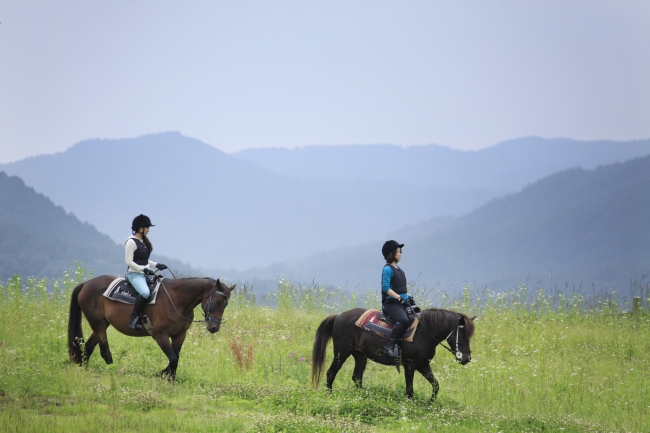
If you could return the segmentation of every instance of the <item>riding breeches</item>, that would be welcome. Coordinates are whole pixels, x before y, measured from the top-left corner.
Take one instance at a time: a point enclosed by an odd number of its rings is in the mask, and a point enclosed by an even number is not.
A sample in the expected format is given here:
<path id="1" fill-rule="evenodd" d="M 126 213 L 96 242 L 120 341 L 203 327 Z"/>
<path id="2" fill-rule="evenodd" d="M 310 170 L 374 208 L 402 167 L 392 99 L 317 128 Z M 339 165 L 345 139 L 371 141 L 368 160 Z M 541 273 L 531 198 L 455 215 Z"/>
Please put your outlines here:
<path id="1" fill-rule="evenodd" d="M 410 321 L 406 312 L 403 306 L 396 302 L 385 302 L 383 305 L 383 311 L 395 322 L 401 322 L 407 325 Z"/>
<path id="2" fill-rule="evenodd" d="M 139 294 L 146 299 L 148 299 L 150 295 L 150 291 L 145 278 L 144 274 L 137 272 L 127 272 L 127 279 Z"/>

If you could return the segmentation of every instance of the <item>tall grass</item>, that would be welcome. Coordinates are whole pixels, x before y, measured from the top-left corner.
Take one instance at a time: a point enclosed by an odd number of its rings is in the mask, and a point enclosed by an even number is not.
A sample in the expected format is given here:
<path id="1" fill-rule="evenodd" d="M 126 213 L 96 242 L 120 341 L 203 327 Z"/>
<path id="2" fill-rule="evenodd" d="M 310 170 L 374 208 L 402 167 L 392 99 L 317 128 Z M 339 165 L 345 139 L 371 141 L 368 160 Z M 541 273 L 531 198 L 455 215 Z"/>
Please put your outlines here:
<path id="1" fill-rule="evenodd" d="M 354 294 L 315 285 L 303 286 L 280 278 L 277 291 L 260 297 L 249 287 L 237 288 L 224 315 L 225 322 L 218 334 L 210 335 L 200 323 L 191 327 L 182 350 L 176 383 L 155 376 L 168 362 L 152 338 L 128 338 L 109 328 L 108 338 L 115 363 L 108 367 L 96 352 L 85 369 L 68 362 L 65 337 L 70 294 L 73 287 L 90 276 L 80 266 L 55 280 L 12 277 L 0 283 L 0 427 L 6 432 L 35 431 L 286 431 L 436 431 L 451 428 L 458 432 L 649 431 L 650 315 L 648 311 L 648 283 L 632 281 L 632 293 L 643 298 L 643 310 L 631 315 L 631 300 L 614 293 L 583 293 L 582 289 L 561 290 L 521 286 L 500 292 L 488 288 L 465 286 L 459 295 L 414 286 L 409 289 L 422 307 L 445 307 L 478 316 L 476 334 L 472 341 L 473 362 L 464 367 L 456 364 L 450 354 L 440 350 L 431 365 L 441 387 L 438 399 L 432 406 L 427 403 L 432 387 L 416 374 L 414 400 L 404 398 L 404 379 L 395 369 L 368 362 L 363 390 L 356 389 L 351 381 L 352 357 L 337 376 L 333 393 L 309 388 L 311 346 L 317 325 L 328 315 L 358 306 L 377 308 L 380 300 L 376 289 Z M 84 335 L 91 334 L 84 320 Z"/>

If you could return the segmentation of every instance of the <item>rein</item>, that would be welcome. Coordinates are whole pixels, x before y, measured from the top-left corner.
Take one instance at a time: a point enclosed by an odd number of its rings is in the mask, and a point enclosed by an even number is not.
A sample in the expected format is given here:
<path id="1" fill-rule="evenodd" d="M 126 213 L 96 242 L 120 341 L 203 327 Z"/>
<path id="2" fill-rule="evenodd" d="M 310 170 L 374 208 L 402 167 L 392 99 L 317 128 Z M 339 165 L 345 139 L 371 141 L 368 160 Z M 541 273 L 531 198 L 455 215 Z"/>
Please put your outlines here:
<path id="1" fill-rule="evenodd" d="M 212 302 L 216 294 L 221 295 L 227 298 L 226 294 L 218 290 L 217 286 L 213 292 L 212 292 L 205 307 L 203 307 L 204 315 L 204 320 L 194 320 L 186 317 L 179 312 L 172 300 L 169 294 L 167 289 L 164 284 L 162 278 L 160 283 L 164 290 L 172 306 L 178 315 L 182 317 L 182 318 L 191 322 L 202 323 L 207 323 L 211 321 L 220 325 L 222 322 L 211 317 Z"/>

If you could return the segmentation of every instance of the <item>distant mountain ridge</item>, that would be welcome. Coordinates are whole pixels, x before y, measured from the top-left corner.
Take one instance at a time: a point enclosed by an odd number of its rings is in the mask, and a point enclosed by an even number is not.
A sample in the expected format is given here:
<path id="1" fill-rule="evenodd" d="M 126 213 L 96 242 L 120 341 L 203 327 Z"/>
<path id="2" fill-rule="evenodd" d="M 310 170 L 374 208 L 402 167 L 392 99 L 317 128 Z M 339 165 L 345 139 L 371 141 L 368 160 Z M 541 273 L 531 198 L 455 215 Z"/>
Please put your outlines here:
<path id="1" fill-rule="evenodd" d="M 88 140 L 77 144 L 65 152 L 29 158 L 15 163 L 0 165 L 0 170 L 23 177 L 26 183 L 108 235 L 119 244 L 130 234 L 129 226 L 132 217 L 142 212 L 149 215 L 156 225 L 152 231 L 157 253 L 179 258 L 203 269 L 219 269 L 236 279 L 259 275 L 249 269 L 263 270 L 266 279 L 293 269 L 309 280 L 318 274 L 334 278 L 334 273 L 322 273 L 309 262 L 338 263 L 328 251 L 340 253 L 361 251 L 358 246 L 386 237 L 397 231 L 417 244 L 424 237 L 443 236 L 465 218 L 453 218 L 466 214 L 499 195 L 485 188 L 469 190 L 428 186 L 433 178 L 423 178 L 423 173 L 433 173 L 471 186 L 476 183 L 509 186 L 534 182 L 536 174 L 567 164 L 591 165 L 611 159 L 617 160 L 646 151 L 650 140 L 622 143 L 607 142 L 583 143 L 567 140 L 522 139 L 532 150 L 524 161 L 516 140 L 476 152 L 462 152 L 441 148 L 443 153 L 455 155 L 452 159 L 430 158 L 416 152 L 439 152 L 438 147 L 417 146 L 405 149 L 394 146 L 321 147 L 325 152 L 320 165 L 306 164 L 313 176 L 330 175 L 328 179 L 303 179 L 301 174 L 270 160 L 271 170 L 220 151 L 204 143 L 177 133 L 163 133 L 122 140 Z M 370 278 L 371 272 L 343 272 L 347 265 L 341 264 L 341 275 Z M 339 178 L 355 173 L 349 164 L 359 162 L 357 180 Z M 338 157 L 339 164 L 329 164 L 332 150 Z M 468 163 L 468 154 L 472 158 L 485 157 L 483 161 Z M 344 156 L 362 151 L 364 158 Z M 420 275 L 443 275 L 422 270 Z M 312 155 L 312 150 L 304 148 L 305 155 Z M 495 172 L 501 166 L 505 173 Z M 465 274 L 484 275 L 473 271 Z M 593 143 L 592 155 L 587 151 Z"/>
<path id="2" fill-rule="evenodd" d="M 141 213 L 149 215 L 156 226 L 151 230 L 158 251 L 205 269 L 257 266 L 364 242 L 379 234 L 438 215 L 461 215 L 492 198 L 496 193 L 483 190 L 464 190 L 413 185 L 406 188 L 391 182 L 319 180 L 303 180 L 272 172 L 226 154 L 209 145 L 177 133 L 162 133 L 132 139 L 84 141 L 61 153 L 39 156 L 0 166 L 7 173 L 19 176 L 29 185 L 120 243 L 128 236 L 131 219 Z M 385 197 L 397 197 L 401 207 L 400 212 L 385 212 Z"/>
<path id="3" fill-rule="evenodd" d="M 94 271 L 96 275 L 106 274 L 113 275 L 123 275 L 127 269 L 124 260 L 124 249 L 105 235 L 97 231 L 92 225 L 80 222 L 74 215 L 68 213 L 61 207 L 56 205 L 49 199 L 26 186 L 20 178 L 0 172 L 0 278 L 7 278 L 17 273 L 24 277 L 58 277 L 66 270 L 74 268 L 75 261 L 81 261 L 86 269 Z M 173 268 L 186 274 L 195 272 L 190 267 L 177 261 L 159 255 L 154 251 L 153 259 L 163 262 Z"/>
<path id="4" fill-rule="evenodd" d="M 650 139 L 620 142 L 603 140 L 593 141 L 580 141 L 563 138 L 546 139 L 538 137 L 527 137 L 506 141 L 478 151 L 461 151 L 437 145 L 401 147 L 393 145 L 377 145 L 311 146 L 293 149 L 265 148 L 244 150 L 233 154 L 237 158 L 254 163 L 268 170 L 293 176 L 303 179 L 318 179 L 387 181 L 424 186 L 453 187 L 460 189 L 482 189 L 500 192 L 516 192 L 528 184 L 553 173 L 578 166 L 589 169 L 650 154 Z"/>
<path id="5" fill-rule="evenodd" d="M 532 184 L 518 193 L 493 200 L 465 216 L 451 219 L 436 219 L 392 233 L 392 237 L 405 244 L 402 265 L 411 281 L 430 287 L 439 281 L 443 290 L 458 291 L 464 281 L 492 287 L 495 283 L 499 292 L 527 281 L 533 287 L 540 280 L 548 290 L 553 284 L 614 289 L 627 293 L 631 279 L 637 279 L 650 274 L 650 229 L 650 156 L 589 170 L 577 168 L 557 173 Z M 253 275 L 261 279 L 279 271 L 290 278 L 336 285 L 378 287 L 382 262 L 380 251 L 384 239 L 378 238 L 375 242 L 312 256 L 304 259 L 277 264 L 267 269 L 257 269 Z"/>

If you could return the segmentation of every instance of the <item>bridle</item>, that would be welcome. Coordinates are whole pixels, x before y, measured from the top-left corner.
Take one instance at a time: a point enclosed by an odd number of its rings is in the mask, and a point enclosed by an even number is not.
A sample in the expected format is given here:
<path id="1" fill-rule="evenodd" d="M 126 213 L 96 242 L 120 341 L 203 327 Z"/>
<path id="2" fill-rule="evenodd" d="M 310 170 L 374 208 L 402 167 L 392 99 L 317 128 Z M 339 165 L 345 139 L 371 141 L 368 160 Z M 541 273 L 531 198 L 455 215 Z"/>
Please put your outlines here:
<path id="1" fill-rule="evenodd" d="M 443 348 L 447 350 L 455 356 L 457 362 L 461 361 L 463 354 L 459 348 L 459 332 L 461 328 L 465 327 L 459 323 L 456 328 L 451 331 L 445 338 L 434 345 L 434 347 L 438 345 L 442 346 Z M 445 341 L 455 333 L 456 333 L 455 340 L 455 350 L 453 350 L 449 347 L 443 344 L 444 340 Z M 429 334 L 435 341 L 435 336 L 420 322 L 419 326 L 422 326 Z M 468 353 L 471 359 L 471 350 Z M 460 316 L 459 319 L 460 322 Z"/>
<path id="2" fill-rule="evenodd" d="M 439 343 L 440 345 L 451 353 L 455 355 L 456 359 L 459 363 L 462 358 L 463 354 L 459 349 L 459 334 L 460 328 L 464 328 L 464 325 L 459 324 L 456 329 L 451 331 L 444 340 Z M 447 340 L 454 332 L 456 332 L 455 341 L 455 351 L 443 344 L 443 341 Z M 468 354 L 469 354 L 471 358 L 471 349 Z"/>
<path id="3" fill-rule="evenodd" d="M 221 320 L 214 319 L 211 315 L 211 311 L 213 306 L 212 303 L 216 295 L 220 295 L 224 297 L 225 301 L 224 309 L 227 305 L 228 301 L 227 295 L 224 292 L 218 291 L 218 285 L 208 298 L 208 300 L 203 308 L 204 314 L 204 321 L 195 321 L 198 322 L 205 322 L 206 326 L 211 322 L 218 324 L 223 324 Z"/>

